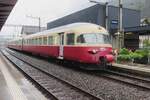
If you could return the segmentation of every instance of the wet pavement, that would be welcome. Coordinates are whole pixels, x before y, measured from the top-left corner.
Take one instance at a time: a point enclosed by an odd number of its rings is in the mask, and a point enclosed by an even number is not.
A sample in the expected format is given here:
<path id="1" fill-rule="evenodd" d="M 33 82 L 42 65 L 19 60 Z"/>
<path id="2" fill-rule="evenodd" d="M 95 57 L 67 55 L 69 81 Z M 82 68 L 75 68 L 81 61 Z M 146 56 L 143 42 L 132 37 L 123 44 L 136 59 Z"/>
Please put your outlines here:
<path id="1" fill-rule="evenodd" d="M 3 75 L 1 71 L 0 72 L 0 100 L 13 100 L 9 90 L 6 83 Z"/>
<path id="2" fill-rule="evenodd" d="M 47 98 L 30 82 L 24 77 L 22 73 L 21 73 L 7 60 L 6 59 L 4 60 L 2 55 L 0 53 L 0 100 L 47 100 Z"/>

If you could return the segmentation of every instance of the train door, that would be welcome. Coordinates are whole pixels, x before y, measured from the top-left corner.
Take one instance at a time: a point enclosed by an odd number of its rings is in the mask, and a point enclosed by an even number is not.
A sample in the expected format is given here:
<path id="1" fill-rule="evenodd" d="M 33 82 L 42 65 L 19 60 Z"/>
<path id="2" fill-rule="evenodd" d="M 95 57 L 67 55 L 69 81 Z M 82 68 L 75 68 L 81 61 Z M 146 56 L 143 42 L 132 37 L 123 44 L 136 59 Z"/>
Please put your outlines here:
<path id="1" fill-rule="evenodd" d="M 63 59 L 64 51 L 64 33 L 59 33 L 59 39 L 60 43 L 58 44 L 60 44 L 59 49 L 59 57 L 57 58 L 62 59 Z"/>

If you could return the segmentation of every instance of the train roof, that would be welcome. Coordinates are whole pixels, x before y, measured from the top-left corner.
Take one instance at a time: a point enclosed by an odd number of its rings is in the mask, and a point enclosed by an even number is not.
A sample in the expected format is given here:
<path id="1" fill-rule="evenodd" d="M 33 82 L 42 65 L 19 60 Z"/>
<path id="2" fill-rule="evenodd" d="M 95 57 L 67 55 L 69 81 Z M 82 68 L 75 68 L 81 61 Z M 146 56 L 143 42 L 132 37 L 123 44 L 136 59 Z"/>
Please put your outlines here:
<path id="1" fill-rule="evenodd" d="M 70 31 L 72 31 L 80 33 L 91 33 L 89 32 L 93 33 L 92 32 L 94 33 L 99 32 L 100 34 L 100 32 L 104 34 L 108 34 L 107 30 L 104 30 L 106 29 L 98 25 L 90 23 L 74 23 L 66 25 L 51 29 L 40 32 L 30 35 L 25 36 L 24 38 L 30 38 L 38 36 L 42 36 L 47 35 L 58 33 Z"/>
<path id="2" fill-rule="evenodd" d="M 10 42 L 14 42 L 22 39 L 23 38 L 19 37 L 8 41 L 8 44 Z"/>

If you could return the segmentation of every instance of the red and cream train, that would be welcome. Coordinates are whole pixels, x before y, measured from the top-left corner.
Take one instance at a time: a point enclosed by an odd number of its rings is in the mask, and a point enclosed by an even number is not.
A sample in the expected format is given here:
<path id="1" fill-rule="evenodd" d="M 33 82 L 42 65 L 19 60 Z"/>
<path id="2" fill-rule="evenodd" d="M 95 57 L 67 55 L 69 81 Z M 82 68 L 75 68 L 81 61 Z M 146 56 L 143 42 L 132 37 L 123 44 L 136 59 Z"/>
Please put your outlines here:
<path id="1" fill-rule="evenodd" d="M 8 47 L 14 49 L 22 51 L 29 52 L 36 54 L 44 55 L 54 57 L 60 59 L 68 60 L 82 63 L 91 64 L 102 64 L 102 65 L 106 64 L 111 63 L 114 61 L 114 57 L 112 54 L 112 47 L 109 41 L 109 34 L 104 28 L 94 24 L 88 23 L 75 23 L 71 24 L 52 29 L 41 32 L 34 34 L 25 36 L 19 39 L 18 39 L 11 41 L 8 43 Z"/>

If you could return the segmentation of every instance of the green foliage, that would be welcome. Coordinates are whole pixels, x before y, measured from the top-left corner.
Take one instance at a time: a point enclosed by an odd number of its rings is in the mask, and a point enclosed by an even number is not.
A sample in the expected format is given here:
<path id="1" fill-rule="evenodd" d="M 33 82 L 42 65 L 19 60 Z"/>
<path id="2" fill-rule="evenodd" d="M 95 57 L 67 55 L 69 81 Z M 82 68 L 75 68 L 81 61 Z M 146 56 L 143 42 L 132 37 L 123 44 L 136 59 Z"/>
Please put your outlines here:
<path id="1" fill-rule="evenodd" d="M 149 18 L 145 18 L 143 21 L 144 24 L 149 25 L 150 25 L 150 19 Z"/>
<path id="2" fill-rule="evenodd" d="M 133 59 L 142 59 L 140 58 L 144 57 L 141 53 L 137 53 L 135 50 L 135 52 L 131 52 L 130 54 L 130 58 Z"/>
<path id="3" fill-rule="evenodd" d="M 119 62 L 122 61 L 134 61 L 134 59 L 143 59 L 141 58 L 146 57 L 150 56 L 150 50 L 149 49 L 137 50 L 134 52 L 127 50 L 129 49 L 124 48 L 122 49 L 121 49 L 117 58 L 117 59 Z"/>
<path id="4" fill-rule="evenodd" d="M 124 48 L 120 50 L 119 54 L 122 55 L 128 55 L 130 53 L 128 49 Z"/>
<path id="5" fill-rule="evenodd" d="M 130 51 L 128 49 L 124 48 L 122 49 L 121 49 L 117 58 L 118 61 L 130 61 L 131 57 L 130 56 Z"/>
<path id="6" fill-rule="evenodd" d="M 130 59 L 130 55 L 120 54 L 119 56 L 118 54 L 117 60 L 120 61 L 130 61 L 131 57 Z"/>

